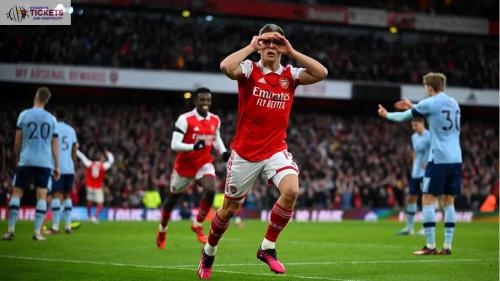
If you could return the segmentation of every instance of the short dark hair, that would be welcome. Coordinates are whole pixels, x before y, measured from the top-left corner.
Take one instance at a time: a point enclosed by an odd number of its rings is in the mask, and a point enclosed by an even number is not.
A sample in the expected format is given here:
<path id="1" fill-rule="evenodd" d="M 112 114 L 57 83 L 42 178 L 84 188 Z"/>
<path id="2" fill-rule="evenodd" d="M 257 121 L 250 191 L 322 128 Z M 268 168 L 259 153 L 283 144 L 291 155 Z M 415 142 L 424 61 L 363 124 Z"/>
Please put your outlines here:
<path id="1" fill-rule="evenodd" d="M 42 104 L 45 105 L 47 104 L 51 96 L 51 94 L 50 90 L 46 87 L 41 87 L 39 88 L 38 88 L 36 93 L 37 101 Z"/>
<path id="2" fill-rule="evenodd" d="M 209 89 L 205 87 L 201 87 L 197 88 L 194 92 L 194 97 L 197 98 L 198 96 L 198 94 L 202 93 L 206 93 L 211 94 L 211 93 L 210 89 Z"/>
<path id="3" fill-rule="evenodd" d="M 55 115 L 58 120 L 64 120 L 66 116 L 66 112 L 63 108 L 59 107 L 60 108 L 57 108 L 54 112 Z"/>
<path id="4" fill-rule="evenodd" d="M 263 34 L 263 33 L 272 32 L 277 32 L 283 36 L 285 36 L 284 33 L 283 29 L 279 26 L 275 24 L 270 23 L 265 25 L 260 29 L 259 34 L 259 36 Z"/>
<path id="5" fill-rule="evenodd" d="M 421 122 L 425 123 L 425 118 L 421 117 L 415 117 L 411 120 L 417 122 Z"/>

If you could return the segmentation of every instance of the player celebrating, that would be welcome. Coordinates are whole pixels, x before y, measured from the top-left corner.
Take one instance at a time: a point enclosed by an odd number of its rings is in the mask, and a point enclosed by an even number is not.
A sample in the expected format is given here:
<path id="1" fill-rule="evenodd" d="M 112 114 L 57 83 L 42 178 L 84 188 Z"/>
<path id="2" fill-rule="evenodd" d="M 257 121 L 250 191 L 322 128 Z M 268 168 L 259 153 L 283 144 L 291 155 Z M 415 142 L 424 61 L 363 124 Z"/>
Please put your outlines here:
<path id="1" fill-rule="evenodd" d="M 76 158 L 76 153 L 78 146 L 75 130 L 69 125 L 64 122 L 66 113 L 61 107 L 54 112 L 58 122 L 57 124 L 59 135 L 58 140 L 60 169 L 61 177 L 59 180 L 53 182 L 51 191 L 52 195 L 51 205 L 53 221 L 52 225 L 52 229 L 46 232 L 48 234 L 56 234 L 60 233 L 59 226 L 61 206 L 61 202 L 64 197 L 64 208 L 65 232 L 69 234 L 71 231 L 71 220 L 72 202 L 70 197 L 70 193 L 73 187 Z"/>
<path id="2" fill-rule="evenodd" d="M 462 157 L 460 145 L 460 109 L 456 100 L 444 93 L 446 78 L 444 74 L 431 72 L 423 77 L 423 83 L 428 97 L 415 105 L 406 100 L 407 111 L 395 113 L 387 113 L 385 108 L 379 105 L 378 114 L 382 117 L 392 121 L 401 122 L 410 120 L 414 117 L 425 117 L 429 125 L 430 133 L 431 148 L 423 182 L 423 197 L 422 201 L 423 209 L 423 225 L 425 230 L 426 244 L 422 250 L 413 252 L 417 255 L 443 254 L 447 255 L 451 253 L 455 222 L 454 196 L 461 194 L 461 175 Z M 434 207 L 436 198 L 441 195 L 445 216 L 445 243 L 440 251 L 436 253 L 435 236 L 435 230 L 436 220 Z"/>
<path id="3" fill-rule="evenodd" d="M 413 150 L 412 156 L 413 160 L 413 165 L 409 188 L 409 194 L 407 200 L 407 225 L 405 229 L 397 233 L 397 235 L 410 235 L 414 233 L 414 216 L 417 210 L 417 201 L 421 194 L 421 188 L 422 182 L 425 172 L 425 168 L 429 157 L 430 143 L 430 132 L 425 127 L 425 118 L 413 118 L 411 123 L 414 133 L 411 138 Z M 422 228 L 416 235 L 424 235 Z"/>
<path id="4" fill-rule="evenodd" d="M 103 183 L 104 181 L 105 173 L 111 166 L 114 162 L 114 158 L 110 151 L 105 151 L 106 157 L 101 153 L 98 153 L 97 158 L 100 161 L 91 161 L 79 150 L 76 151 L 77 156 L 83 163 L 87 168 L 85 180 L 85 184 L 87 193 L 87 205 L 88 219 L 93 223 L 97 224 L 99 214 L 102 209 L 104 201 Z M 91 207 L 94 202 L 96 203 L 97 207 L 95 214 L 91 217 Z"/>
<path id="5" fill-rule="evenodd" d="M 215 195 L 215 171 L 210 154 L 212 144 L 223 157 L 224 161 L 227 161 L 230 155 L 227 151 L 220 136 L 220 120 L 218 116 L 209 112 L 211 104 L 211 93 L 209 89 L 205 88 L 199 88 L 194 91 L 195 101 L 195 109 L 180 116 L 176 122 L 171 143 L 171 149 L 175 151 L 179 151 L 171 178 L 170 187 L 170 194 L 162 208 L 162 217 L 157 234 L 157 245 L 159 249 L 164 249 L 166 242 L 166 236 L 168 224 L 172 210 L 182 194 L 187 188 L 193 179 L 204 189 L 204 193 L 199 203 L 199 212 L 191 227 L 192 231 L 197 234 L 197 239 L 202 243 L 206 243 L 207 239 L 202 227 L 202 223 L 209 211 L 213 203 Z"/>
<path id="6" fill-rule="evenodd" d="M 258 258 L 269 265 L 270 269 L 276 273 L 284 273 L 286 268 L 278 261 L 275 249 L 275 243 L 280 233 L 291 218 L 294 206 L 299 193 L 298 177 L 299 171 L 285 143 L 286 133 L 295 90 L 299 85 L 312 84 L 320 81 L 326 77 L 327 69 L 317 61 L 295 50 L 284 36 L 283 30 L 275 24 L 267 24 L 260 31 L 258 36 L 254 36 L 249 45 L 225 58 L 220 65 L 223 73 L 231 79 L 238 81 L 239 100 L 237 130 L 231 146 L 233 151 L 227 166 L 228 173 L 225 188 L 225 196 L 223 204 L 213 217 L 208 242 L 203 249 L 198 271 L 199 277 L 203 279 L 210 278 L 218 243 L 229 225 L 231 217 L 235 214 L 258 177 L 263 174 L 278 188 L 281 194 L 271 212 L 269 225 L 262 243 L 257 253 Z M 288 64 L 285 68 L 279 63 L 283 54 L 301 64 L 305 68 L 295 68 Z M 258 63 L 244 59 L 254 52 L 258 52 L 262 58 Z"/>
<path id="7" fill-rule="evenodd" d="M 51 174 L 53 169 L 54 180 L 60 179 L 59 164 L 57 123 L 55 117 L 44 109 L 51 96 L 49 89 L 45 87 L 42 87 L 37 90 L 34 100 L 34 104 L 33 108 L 23 111 L 18 118 L 15 139 L 15 152 L 17 168 L 13 181 L 14 188 L 9 205 L 8 224 L 8 232 L 1 238 L 4 240 L 12 240 L 14 237 L 14 232 L 21 199 L 25 189 L 29 188 L 30 184 L 34 181 L 37 195 L 37 199 L 33 240 L 38 241 L 46 240 L 41 234 L 41 229 L 47 208 L 46 199 L 47 189 L 51 187 Z"/>

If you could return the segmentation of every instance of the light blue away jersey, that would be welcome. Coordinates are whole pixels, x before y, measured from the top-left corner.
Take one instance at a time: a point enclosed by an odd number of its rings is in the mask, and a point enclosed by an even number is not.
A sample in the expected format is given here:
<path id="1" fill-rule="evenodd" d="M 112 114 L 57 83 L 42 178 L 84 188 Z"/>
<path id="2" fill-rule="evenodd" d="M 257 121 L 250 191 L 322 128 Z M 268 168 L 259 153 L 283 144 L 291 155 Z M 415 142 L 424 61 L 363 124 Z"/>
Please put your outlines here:
<path id="1" fill-rule="evenodd" d="M 411 136 L 412 146 L 415 153 L 415 158 L 413 162 L 412 174 L 412 178 L 420 178 L 424 177 L 425 171 L 423 167 L 422 169 L 422 164 L 428 161 L 431 143 L 430 142 L 430 132 L 425 129 L 421 136 L 416 132 Z"/>
<path id="2" fill-rule="evenodd" d="M 22 143 L 20 155 L 19 166 L 31 166 L 48 168 L 53 169 L 52 139 L 58 135 L 57 126 L 57 122 L 54 116 L 45 110 L 40 108 L 33 107 L 33 108 L 25 110 L 19 115 L 17 123 L 17 128 L 22 130 Z"/>
<path id="3" fill-rule="evenodd" d="M 460 144 L 460 109 L 456 100 L 442 92 L 435 96 L 426 98 L 418 103 L 412 110 L 413 116 L 425 117 L 429 125 L 431 140 L 431 149 L 428 162 L 432 161 L 436 164 L 458 163 L 462 163 L 462 154 Z"/>
<path id="4" fill-rule="evenodd" d="M 72 150 L 73 146 L 77 144 L 77 139 L 75 130 L 67 124 L 63 122 L 57 122 L 58 134 L 59 159 L 60 173 L 63 174 L 74 174 L 74 164 L 72 156 Z"/>

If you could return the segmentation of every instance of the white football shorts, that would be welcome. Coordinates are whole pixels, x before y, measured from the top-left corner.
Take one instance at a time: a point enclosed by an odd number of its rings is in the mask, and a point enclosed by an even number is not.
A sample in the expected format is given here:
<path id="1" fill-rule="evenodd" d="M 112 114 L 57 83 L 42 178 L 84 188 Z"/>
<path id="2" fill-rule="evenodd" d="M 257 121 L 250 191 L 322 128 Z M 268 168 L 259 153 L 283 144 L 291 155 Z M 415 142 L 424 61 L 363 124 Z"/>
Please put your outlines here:
<path id="1" fill-rule="evenodd" d="M 188 188 L 189 184 L 193 179 L 198 180 L 202 178 L 204 176 L 211 176 L 215 177 L 215 169 L 212 163 L 207 163 L 199 169 L 196 174 L 195 177 L 183 177 L 178 174 L 175 170 L 172 172 L 170 184 L 170 191 L 173 193 L 182 193 Z"/>
<path id="2" fill-rule="evenodd" d="M 225 197 L 234 202 L 241 203 L 243 202 L 246 195 L 252 188 L 257 178 L 261 175 L 263 175 L 277 187 L 285 176 L 291 174 L 298 176 L 299 174 L 299 170 L 296 164 L 293 160 L 293 155 L 286 150 L 275 153 L 270 158 L 257 162 L 251 162 L 246 160 L 241 157 L 233 150 L 230 158 L 227 164 L 227 175 L 225 187 Z"/>
<path id="3" fill-rule="evenodd" d="M 98 203 L 104 203 L 104 195 L 103 188 L 93 189 L 95 188 L 88 188 L 86 189 L 87 193 L 87 197 L 86 195 L 87 201 Z"/>

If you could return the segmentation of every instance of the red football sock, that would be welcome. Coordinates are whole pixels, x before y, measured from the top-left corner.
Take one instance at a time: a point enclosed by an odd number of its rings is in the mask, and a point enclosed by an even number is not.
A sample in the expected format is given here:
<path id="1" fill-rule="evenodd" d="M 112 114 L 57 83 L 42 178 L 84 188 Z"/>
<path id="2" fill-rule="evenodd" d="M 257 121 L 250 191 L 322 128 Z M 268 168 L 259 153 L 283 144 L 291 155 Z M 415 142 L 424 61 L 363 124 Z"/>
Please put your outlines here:
<path id="1" fill-rule="evenodd" d="M 228 222 L 223 222 L 219 217 L 218 218 L 217 211 L 212 218 L 211 227 L 208 239 L 208 243 L 212 246 L 216 246 L 226 230 L 228 228 L 230 224 L 230 220 L 226 221 Z"/>
<path id="2" fill-rule="evenodd" d="M 96 214 L 95 212 L 95 216 L 97 219 L 101 211 L 103 206 L 102 203 L 98 203 L 97 205 Z"/>
<path id="3" fill-rule="evenodd" d="M 235 215 L 237 217 L 241 217 L 242 208 L 242 204 L 237 211 Z"/>
<path id="4" fill-rule="evenodd" d="M 87 203 L 87 206 L 88 218 L 92 217 L 91 216 L 91 211 L 92 203 Z"/>
<path id="5" fill-rule="evenodd" d="M 277 203 L 275 203 L 270 216 L 270 221 L 265 237 L 268 241 L 276 242 L 277 238 L 280 233 L 284 228 L 289 221 L 292 215 L 293 210 L 288 210 L 284 208 Z"/>
<path id="6" fill-rule="evenodd" d="M 162 209 L 162 217 L 161 222 L 160 222 L 162 227 L 166 227 L 170 218 L 171 214 L 171 212 L 166 213 L 164 209 Z"/>
<path id="7" fill-rule="evenodd" d="M 202 223 L 204 220 L 209 211 L 211 206 L 200 200 L 199 205 L 200 203 L 199 209 L 198 216 L 197 214 L 196 220 L 197 222 Z"/>

